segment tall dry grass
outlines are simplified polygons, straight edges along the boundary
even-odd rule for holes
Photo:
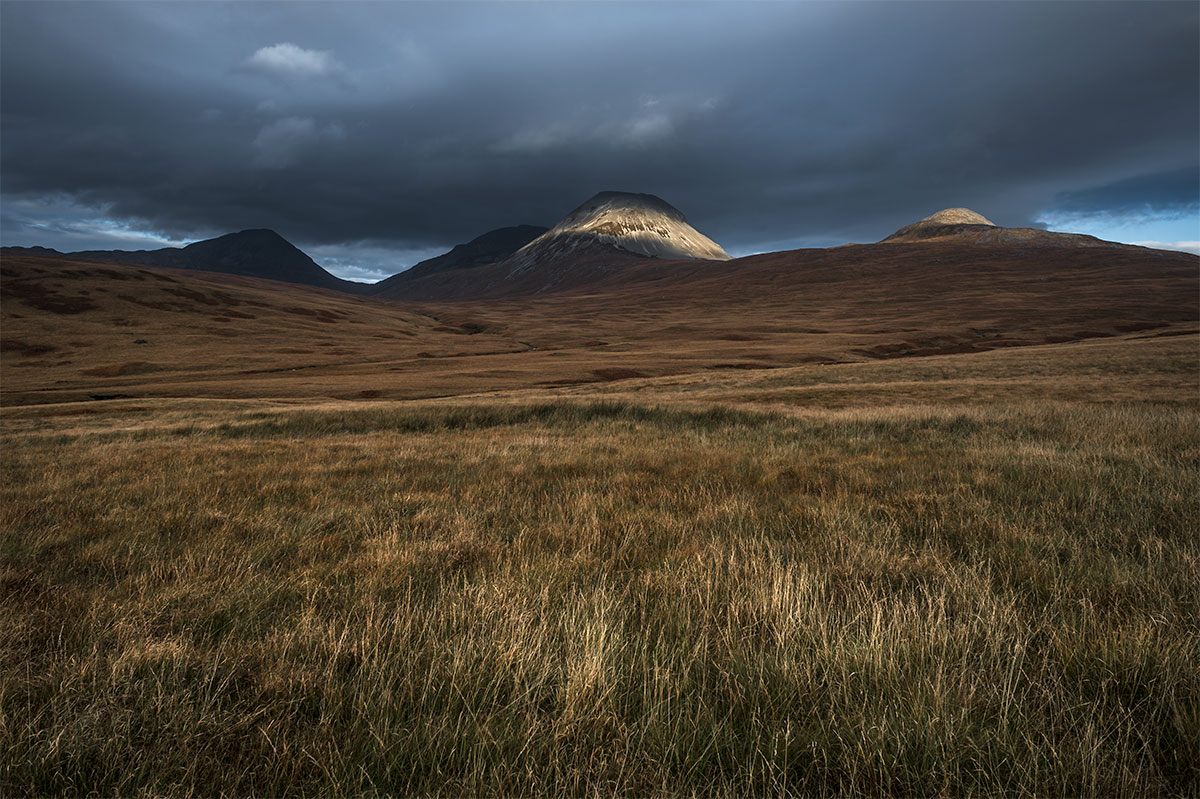
[[[0,793],[14,795],[523,794],[942,794],[1167,795],[1200,791],[1200,422],[1188,407],[1013,402],[1000,407],[858,409],[789,415],[610,403],[558,403],[240,413],[202,412],[157,428],[115,416],[107,429],[47,423],[7,436],[3,461],[3,608],[0,625]]]

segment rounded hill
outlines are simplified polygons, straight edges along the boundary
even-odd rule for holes
[[[942,210],[919,221],[901,228],[883,241],[899,241],[933,238],[985,227],[996,228],[995,224],[980,214],[967,208],[957,207]]]

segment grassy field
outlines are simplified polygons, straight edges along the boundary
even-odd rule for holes
[[[4,409],[0,635],[0,795],[696,794],[1193,795],[1200,793],[1200,405],[1196,338],[1187,336],[857,364],[714,373],[420,402],[116,401]]]

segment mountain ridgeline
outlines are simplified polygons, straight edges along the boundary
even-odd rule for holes
[[[178,248],[132,251],[84,251],[64,254],[44,247],[6,247],[8,254],[207,271],[286,282],[393,300],[424,301],[466,300],[505,296],[530,296],[628,280],[680,280],[689,275],[703,276],[715,268],[714,279],[735,281],[745,258],[724,266],[732,258],[721,246],[691,226],[682,212],[655,195],[607,191],[596,194],[549,228],[521,224],[490,231],[373,285],[337,278],[273,230],[250,229]],[[901,228],[877,244],[853,245],[858,260],[886,259],[896,246],[936,246],[952,257],[964,247],[1001,247],[1028,255],[1033,251],[1069,248],[1115,248],[1144,250],[1083,235],[999,226],[967,208],[949,208]],[[817,250],[774,254],[802,260]]]
[[[689,225],[684,214],[660,198],[647,194],[606,191],[597,194],[562,218],[557,224],[491,264],[475,266],[466,273],[437,265],[434,269],[414,267],[410,272],[389,279],[378,294],[385,297],[423,301],[475,299],[481,297],[534,295],[592,284],[622,273],[629,268],[656,262],[712,263],[731,260],[725,249]],[[465,248],[493,234],[486,234]]]
[[[276,232],[263,229],[247,230],[177,248],[131,251],[116,250],[63,253],[41,247],[4,248],[16,254],[209,271],[288,282],[400,300],[428,300],[543,291],[588,282],[626,264],[647,259],[725,261],[731,258],[719,245],[690,226],[681,211],[654,195],[607,191],[594,196],[550,228],[521,224],[490,231],[373,285],[344,280],[334,276]]]
[[[547,228],[527,224],[497,229],[479,236],[469,242],[454,246],[449,252],[420,262],[409,269],[379,282],[372,287],[371,293],[387,298],[404,299],[408,294],[407,287],[413,281],[433,275],[491,265],[504,260],[541,235],[547,232]]]
[[[1197,255],[1109,243],[1082,236],[998,227],[965,212],[940,213],[882,242],[763,253],[723,261],[700,257],[656,258],[634,250],[664,217],[665,245],[675,246],[683,221],[639,198],[632,204],[602,196],[548,231],[526,228],[484,236],[376,288],[353,284],[367,295],[302,285],[286,265],[317,269],[310,259],[269,231],[236,234],[185,248],[146,253],[87,253],[92,259],[66,257],[43,249],[5,249],[1,266],[3,397],[28,402],[143,396],[148,391],[217,395],[246,380],[273,397],[280,379],[297,392],[347,399],[451,396],[466,389],[558,385],[720,369],[749,369],[971,352],[1129,335],[1165,337],[1195,333]]]
[[[62,253],[42,247],[24,248],[4,248],[8,251],[29,255],[54,256],[80,261],[93,261],[216,272],[312,286],[359,294],[367,293],[366,285],[336,277],[317,264],[312,258],[274,231],[266,229],[251,229],[193,243],[181,248],[129,251],[117,250]]]

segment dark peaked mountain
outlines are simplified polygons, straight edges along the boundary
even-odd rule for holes
[[[354,293],[365,293],[365,285],[343,280],[329,273],[303,252],[274,231],[265,229],[251,229],[198,242],[179,248],[131,251],[84,251],[65,254],[70,259],[121,263],[219,272],[333,289]],[[30,255],[45,254],[32,251],[45,248],[10,248]]]
[[[402,299],[406,297],[405,287],[411,281],[434,274],[491,265],[504,260],[548,230],[544,227],[525,225],[497,229],[481,235],[464,244],[458,244],[448,252],[418,263],[407,270],[374,284],[371,293],[389,298]]]
[[[722,247],[690,226],[681,211],[654,195],[607,191],[599,193],[569,213],[553,227],[525,244],[499,263],[467,269],[452,268],[439,263],[406,279],[406,272],[392,278],[378,296],[421,301],[457,300],[484,297],[532,295],[588,285],[642,265],[690,261],[703,268],[705,262],[731,260]],[[431,261],[453,256],[454,251]],[[415,274],[421,264],[409,271]]]
[[[583,255],[625,254],[666,259],[727,260],[731,257],[716,243],[691,227],[680,211],[654,195],[606,191],[599,193],[575,209],[548,231],[524,247],[504,263],[512,275]]]
[[[418,263],[402,274],[417,277],[439,271],[469,268],[496,263],[504,260],[548,230],[544,227],[527,225],[502,228],[488,232],[465,244],[457,245],[446,254]]]

